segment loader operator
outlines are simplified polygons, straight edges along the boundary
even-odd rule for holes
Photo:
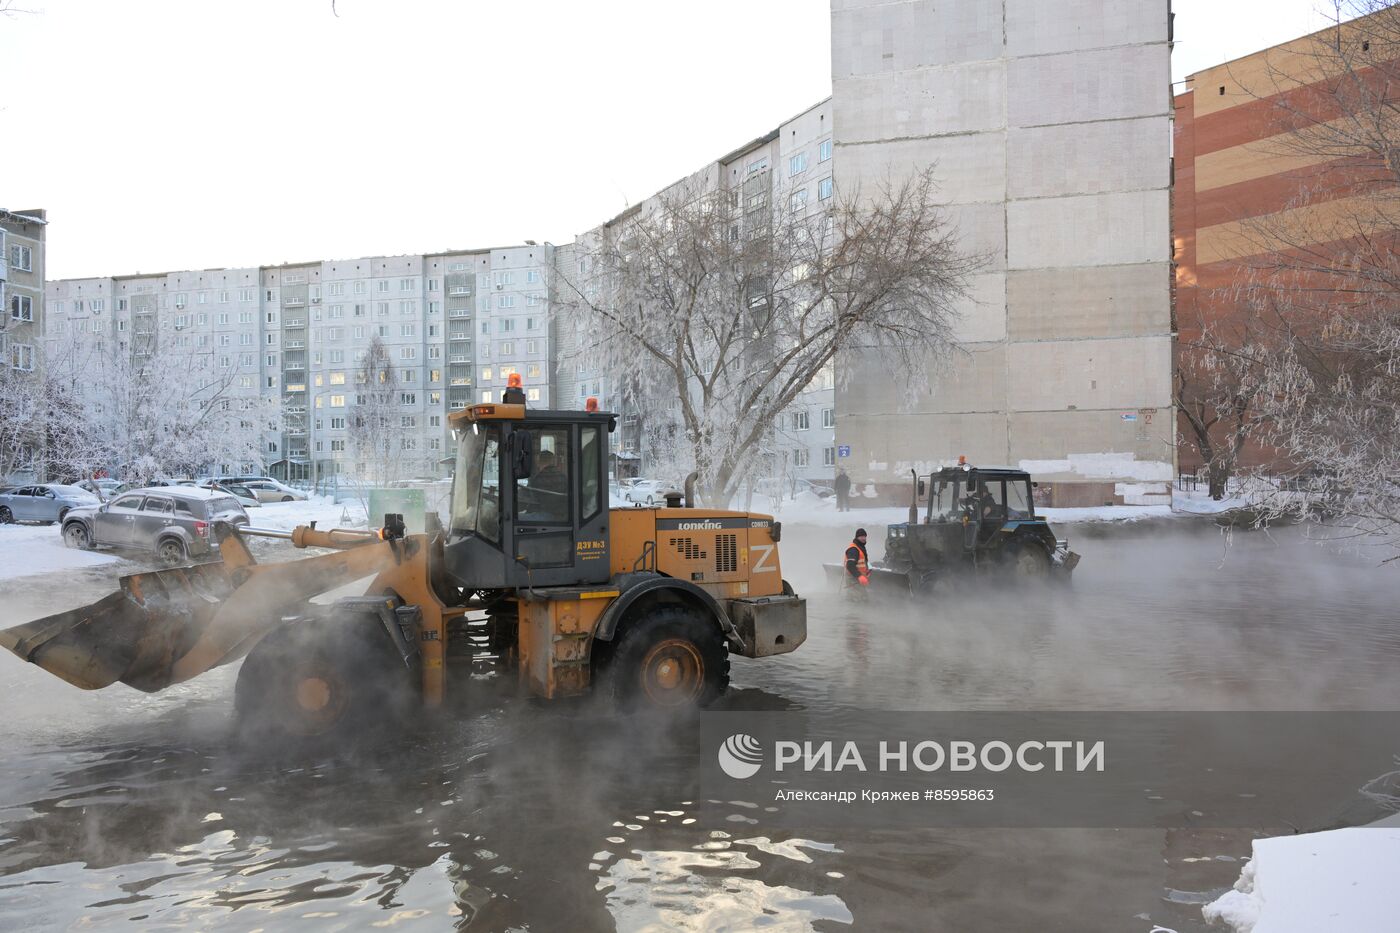
[[[845,553],[845,565],[847,573],[846,582],[846,587],[867,587],[869,583],[868,573],[869,569],[868,553],[866,548],[867,536],[865,529],[858,528],[852,541]]]

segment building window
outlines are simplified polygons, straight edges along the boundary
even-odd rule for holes
[[[510,356],[514,355],[513,341],[505,341],[500,344],[499,353],[503,356]]]
[[[808,192],[805,187],[794,192],[790,198],[790,211],[793,213],[798,213],[805,209],[808,197]]]
[[[833,188],[833,181],[830,176],[819,181],[818,186],[819,200],[826,200],[832,198]]]
[[[793,452],[793,461],[795,466],[804,467],[809,464],[809,451],[805,448],[796,448]]]
[[[497,297],[497,307],[501,309],[507,309],[515,307],[515,295],[501,295]]]
[[[344,385],[346,382],[346,377],[344,371],[337,371],[329,373],[329,385]]]
[[[529,269],[526,274],[526,280],[527,284],[537,284],[540,280],[540,272],[536,269]]]
[[[747,173],[751,174],[762,171],[768,168],[769,162],[767,156],[750,162],[747,168]]]
[[[527,377],[538,378],[541,374],[541,366],[537,363],[527,364],[526,373]]]
[[[491,367],[486,367],[480,370],[480,378],[489,382],[493,377],[493,371]]]
[[[832,155],[832,139],[823,140],[819,145],[819,162],[825,162],[830,160]]]
[[[808,161],[807,153],[804,151],[790,157],[789,164],[789,175],[794,176],[803,172],[807,169]]]
[[[805,410],[792,413],[792,429],[796,431],[801,431],[809,429],[809,413]]]
[[[410,300],[400,301],[400,307],[401,315],[412,315],[416,313],[416,301]]]
[[[416,335],[416,324],[401,324],[401,337],[412,337]]]
[[[823,449],[823,465],[828,466],[834,466],[836,461],[836,451],[834,447],[827,447]]]
[[[390,288],[390,284],[388,280],[379,280],[377,283],[377,292],[388,292]]]
[[[402,347],[400,350],[400,360],[409,360],[416,359],[416,347]]]
[[[344,439],[331,439],[331,452],[343,452],[346,448],[346,443]]]
[[[382,301],[377,303],[377,311],[380,316],[388,316],[389,312],[389,302]]]
[[[19,321],[32,322],[33,320],[32,298],[27,296],[13,295],[11,297],[10,308],[12,319]]]
[[[481,321],[481,333],[484,335],[490,335],[490,321]]]
[[[10,266],[16,270],[28,272],[32,271],[32,250],[28,247],[17,245],[11,245],[10,250]]]
[[[507,318],[500,321],[500,332],[508,332],[513,331],[515,322],[514,319]]]
[[[540,390],[537,388],[529,388],[527,391],[527,400],[533,402],[538,402],[540,399]]]
[[[822,428],[834,428],[834,409],[827,408],[822,410]]]
[[[416,405],[416,392],[403,392],[400,396],[400,403],[403,405]]]
[[[330,407],[340,408],[345,406],[345,400],[347,398],[343,395],[330,395]],[[332,423],[334,427],[335,419],[332,419]]]

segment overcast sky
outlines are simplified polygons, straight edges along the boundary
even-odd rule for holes
[[[829,0],[543,0],[428,2],[424,0],[339,0],[336,17],[328,0],[11,0],[27,11],[0,18],[0,207],[49,209],[48,277],[61,278],[503,245],[530,239],[563,242],[829,95]],[[1324,0],[1176,0],[1175,78],[1319,28]]]

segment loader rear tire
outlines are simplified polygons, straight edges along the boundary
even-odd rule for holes
[[[710,705],[724,693],[729,683],[728,647],[716,621],[683,606],[664,605],[655,607],[627,623],[608,660],[604,678],[615,700],[624,708],[648,708],[667,711],[679,711]]]
[[[303,742],[334,741],[375,736],[405,721],[414,706],[416,692],[412,674],[377,619],[319,619],[287,624],[264,637],[244,661],[235,689],[235,704],[242,737],[259,741],[270,739]]]

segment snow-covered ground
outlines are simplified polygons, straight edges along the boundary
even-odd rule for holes
[[[86,551],[65,547],[58,524],[48,526],[21,524],[0,525],[0,580],[60,570],[89,567],[118,561],[120,557],[111,552]]]
[[[348,528],[366,528],[364,505],[358,499],[350,499],[337,503],[329,496],[314,496],[307,500],[279,503],[267,503],[247,510],[252,527],[288,531],[299,525],[305,525],[315,520],[319,529]]]
[[[1316,933],[1322,931],[1368,931],[1395,930],[1400,921],[1400,819],[1399,814],[1368,826],[1256,840],[1253,844],[1253,857],[1233,889],[1202,909],[1206,920],[1238,933]]]
[[[858,498],[853,501],[851,511],[843,513],[836,510],[834,498],[822,499],[811,493],[801,493],[796,498],[778,501],[756,494],[749,507],[751,511],[772,514],[781,521],[823,527],[844,527],[850,525],[887,525],[907,521],[908,507],[862,507]],[[1203,491],[1185,492],[1176,491],[1171,505],[1134,505],[1075,508],[1037,508],[1037,513],[1051,522],[1062,524],[1086,522],[1135,521],[1146,519],[1216,514],[1244,505],[1243,500],[1229,499],[1216,502]],[[744,501],[736,501],[733,507],[743,509]]]

